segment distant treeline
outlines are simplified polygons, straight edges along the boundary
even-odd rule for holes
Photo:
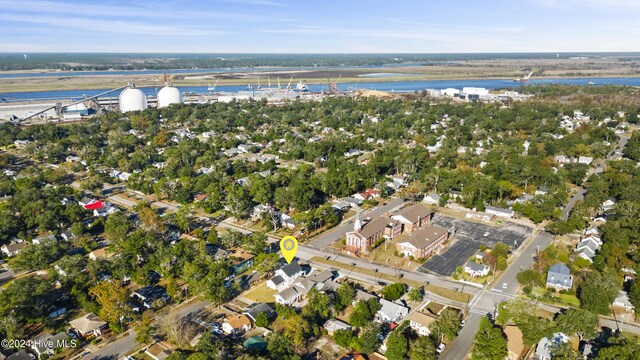
[[[155,54],[51,53],[35,53],[31,54],[13,53],[0,54],[0,70],[60,69],[65,70],[109,70],[175,69],[210,68],[231,68],[268,66],[285,67],[303,67],[316,66],[320,67],[401,65],[405,64],[426,65],[448,61],[506,59],[533,59],[556,58],[556,53],[489,53],[467,54]],[[598,57],[605,56],[615,56],[629,58],[637,58],[640,53],[562,53],[559,58],[578,56]]]

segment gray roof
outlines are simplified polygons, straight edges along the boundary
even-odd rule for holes
[[[380,303],[382,306],[378,313],[383,314],[391,321],[396,321],[401,319],[408,314],[408,308],[400,304],[395,303],[384,299],[380,299]]]
[[[260,313],[266,313],[270,318],[270,316],[274,311],[268,304],[264,303],[255,303],[246,308],[247,309],[242,313],[251,319],[251,320],[255,322],[257,317]]]
[[[318,271],[316,271],[309,276],[308,277],[309,280],[319,283],[324,283],[334,277],[334,273],[330,270],[323,270],[322,272]]]
[[[513,212],[513,210],[509,209],[492,206],[486,206],[486,211],[490,211],[502,213],[507,214],[512,214]]]
[[[284,279],[279,275],[278,275],[271,278],[270,281],[272,281],[276,286],[284,282]]]
[[[475,263],[477,262],[468,261],[465,265],[465,267],[467,267],[473,271],[482,271],[487,268],[487,265],[483,264]]]
[[[421,219],[429,218],[433,212],[422,204],[416,204],[401,210],[397,215],[401,216],[407,219],[413,223],[417,223]]]
[[[376,296],[367,292],[360,290],[356,289],[355,297],[355,301],[359,301],[362,300],[366,301],[372,298],[376,298]]]
[[[303,270],[301,266],[296,262],[293,262],[281,268],[280,270],[282,270],[284,274],[290,277],[297,273],[302,271]]]
[[[323,327],[329,331],[334,332],[338,331],[339,330],[347,330],[351,328],[352,327],[348,324],[340,320],[336,319],[331,319],[327,320],[323,326]]]
[[[51,349],[57,348],[57,342],[67,339],[67,333],[61,332],[55,335],[48,334],[44,334],[33,340],[40,340],[38,341],[34,341],[34,348],[41,354],[45,353],[49,348],[50,347],[45,346],[52,342],[53,345]]]
[[[561,263],[554,264],[556,265],[551,266],[548,272],[546,282],[549,285],[559,285],[568,287],[572,287],[572,280],[569,268],[565,264]]]
[[[298,292],[294,287],[290,287],[282,290],[278,293],[276,295],[281,297],[284,300],[288,300],[297,296],[298,296]]]

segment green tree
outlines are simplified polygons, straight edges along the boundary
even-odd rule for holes
[[[350,348],[350,346],[353,340],[357,337],[352,330],[346,330],[340,329],[335,332],[333,336],[334,341],[339,345],[346,348]]]
[[[424,296],[422,287],[413,287],[408,293],[408,299],[413,302],[417,302],[422,301]]]
[[[553,348],[551,352],[554,360],[577,360],[581,359],[576,351],[572,349],[571,344],[568,342],[562,343],[557,346]]]
[[[381,291],[383,298],[387,300],[393,301],[399,299],[404,294],[406,290],[406,286],[404,284],[400,283],[393,283],[395,284],[390,284],[384,287]]]
[[[353,327],[361,327],[363,326],[373,319],[376,313],[381,307],[380,303],[374,297],[366,301],[361,300],[356,303],[351,314],[350,313],[349,322]]]
[[[121,320],[131,314],[131,310],[127,302],[129,298],[129,292],[127,288],[123,286],[117,281],[103,281],[90,289],[89,294],[94,297],[101,308],[99,314],[102,319],[108,322],[111,328],[119,332],[124,330],[121,326]]]
[[[265,273],[269,273],[275,270],[279,267],[279,263],[280,255],[279,253],[259,253],[255,258],[254,262],[254,266],[257,271]]]
[[[126,215],[120,212],[116,212],[108,217],[105,224],[105,234],[107,238],[113,242],[121,242],[125,240],[127,234],[131,228],[131,224],[127,218]]]
[[[481,320],[479,329],[474,338],[472,348],[472,359],[483,360],[502,360],[508,355],[507,346],[507,341],[500,328],[493,326],[487,317],[483,317]]]
[[[527,269],[519,272],[516,277],[519,283],[524,286],[544,286],[542,276],[539,272],[532,269]]]
[[[556,323],[559,330],[569,335],[575,334],[579,336],[580,341],[593,338],[596,334],[598,323],[598,318],[596,314],[594,314],[587,310],[581,309],[574,309],[570,308],[559,314],[556,319]]]
[[[355,290],[349,282],[346,281],[341,284],[336,291],[336,300],[335,304],[336,310],[340,311],[350,305],[353,301],[355,297]]]
[[[266,312],[261,312],[256,316],[255,325],[258,327],[268,327],[269,323],[269,319]]]
[[[315,288],[312,288],[307,294],[307,304],[302,309],[301,313],[303,317],[313,323],[321,325],[328,319],[331,313],[330,304],[331,306],[331,298],[326,294],[319,291]]]
[[[410,345],[410,349],[409,358],[412,360],[436,360],[436,349],[433,343],[432,339],[426,336],[418,336],[415,340],[411,341]]]
[[[359,339],[360,347],[359,351],[365,354],[369,354],[373,353],[378,350],[379,346],[380,346],[379,342],[380,326],[376,323],[371,321],[364,325],[363,330]]]
[[[152,341],[152,336],[151,332],[152,330],[151,323],[152,317],[148,313],[144,313],[142,317],[139,325],[136,330],[136,334],[135,341],[143,344],[147,344]]]
[[[443,336],[449,340],[453,340],[457,335],[460,328],[461,316],[460,312],[452,308],[448,308],[443,311],[435,322],[431,325],[431,329],[434,335],[439,339]]]
[[[397,329],[388,336],[386,345],[387,349],[384,355],[390,360],[400,360],[405,359],[409,349],[408,345],[408,341],[404,334],[403,330]]]
[[[618,286],[615,279],[612,274],[606,273],[602,274],[594,271],[587,274],[583,283],[580,287],[578,293],[578,298],[580,299],[581,307],[596,314],[605,315],[610,313],[610,305],[613,301],[618,291]]]

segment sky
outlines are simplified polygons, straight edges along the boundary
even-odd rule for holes
[[[0,52],[157,52],[180,53],[462,53],[485,52],[577,52],[640,51],[640,0],[458,0],[454,1],[430,0],[322,0],[318,1],[300,0],[95,0],[0,0]]]

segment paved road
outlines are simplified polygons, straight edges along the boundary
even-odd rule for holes
[[[95,359],[120,359],[136,349],[139,344],[135,342],[135,330],[119,339],[108,344],[102,348],[82,358]],[[174,309],[169,313],[175,314],[179,317],[183,317],[191,313],[196,314],[211,305],[209,302],[202,300],[196,300],[187,305],[183,305]]]
[[[137,347],[137,343],[135,341],[135,331],[131,331],[130,333],[100,349],[95,352],[81,358],[96,359],[118,359],[122,358],[132,351]]]
[[[310,246],[320,249],[326,248],[327,247],[334,242],[339,240],[344,237],[346,233],[353,230],[353,224],[351,221],[347,221],[338,227],[321,235],[310,243]],[[365,217],[369,216],[372,217],[383,215],[387,212],[391,212],[405,203],[402,199],[395,199],[390,201],[385,205],[379,207],[375,210],[362,213],[361,216]]]
[[[369,261],[357,258],[353,258],[341,255],[339,255],[333,260],[349,265],[355,264],[359,268],[375,270],[377,268],[379,272],[395,276],[400,273],[403,278],[439,286],[451,289],[462,289],[462,283],[438,276],[419,272],[403,270],[398,270],[394,268],[375,263],[370,263]],[[324,250],[316,249],[309,246],[300,245],[298,249],[297,257],[301,259],[310,260],[312,257],[317,256],[325,258],[331,256],[331,252]],[[464,286],[465,293],[473,295],[478,293],[478,289],[471,286]]]
[[[457,338],[449,344],[443,353],[439,357],[440,360],[457,360],[464,359],[467,354],[470,350],[473,339],[479,327],[480,321],[483,315],[472,313],[467,318],[467,323],[464,328],[460,331]]]

